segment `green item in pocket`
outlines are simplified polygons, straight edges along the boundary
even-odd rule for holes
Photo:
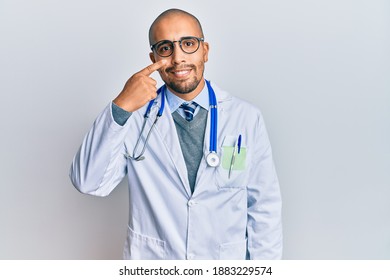
[[[246,157],[246,148],[241,146],[240,153],[236,152],[235,161],[232,170],[243,170],[245,169]],[[224,169],[229,170],[230,168],[234,147],[230,146],[223,146],[222,166]]]

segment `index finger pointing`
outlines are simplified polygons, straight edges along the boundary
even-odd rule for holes
[[[148,66],[139,72],[141,74],[149,76],[150,75],[154,72],[159,69],[164,65],[166,64],[166,60],[161,60],[159,61],[154,63]]]

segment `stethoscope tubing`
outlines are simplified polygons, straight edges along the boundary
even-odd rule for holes
[[[128,156],[134,160],[139,161],[143,160],[145,158],[143,155],[146,149],[147,144],[152,131],[158,120],[162,115],[164,110],[165,104],[165,89],[166,85],[164,85],[157,90],[157,94],[161,94],[161,104],[160,108],[152,125],[152,126],[149,131],[145,140],[145,143],[140,154],[137,157],[135,154],[138,149],[138,146],[140,142],[143,132],[150,114],[151,108],[155,101],[155,99],[151,100],[148,105],[147,109],[144,115],[144,119],[140,135],[138,139],[134,148],[132,156]]]
[[[210,113],[211,117],[210,126],[210,144],[209,151],[212,153],[216,153],[217,149],[216,144],[217,146],[217,103],[216,99],[215,94],[211,86],[209,81],[206,80],[206,82],[209,92]]]

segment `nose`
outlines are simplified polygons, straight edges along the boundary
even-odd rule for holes
[[[184,53],[180,46],[180,43],[176,41],[175,43],[174,41],[174,46],[172,56],[171,54],[172,59],[172,63],[175,64],[180,64],[184,62],[185,62],[186,53]]]

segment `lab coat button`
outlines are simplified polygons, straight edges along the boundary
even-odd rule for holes
[[[196,204],[195,203],[195,202],[191,200],[188,202],[188,206],[190,206],[190,207]]]

